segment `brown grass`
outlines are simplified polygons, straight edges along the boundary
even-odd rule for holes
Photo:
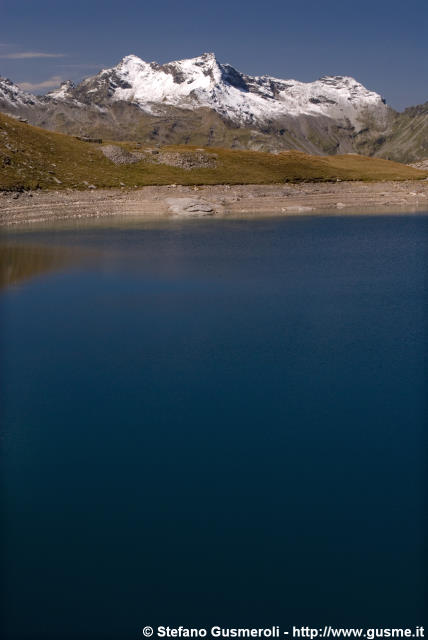
[[[401,164],[379,159],[355,155],[329,156],[313,156],[297,151],[272,154],[262,152],[209,148],[206,153],[217,154],[217,168],[186,169],[143,161],[129,165],[115,165],[102,154],[99,145],[83,142],[64,134],[55,133],[25,124],[0,113],[0,190],[77,188],[86,189],[90,185],[101,187],[135,186],[175,184],[193,185],[210,184],[266,184],[307,181],[361,180],[368,181],[423,179],[428,177],[428,173]],[[174,152],[188,152],[196,147],[183,146],[163,147]],[[132,150],[136,147],[131,143],[121,143],[125,148]]]

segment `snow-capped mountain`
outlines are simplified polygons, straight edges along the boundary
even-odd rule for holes
[[[352,78],[339,76],[322,78],[314,82],[305,83],[294,80],[283,80],[268,76],[253,77],[240,72],[230,65],[219,63],[213,53],[206,53],[199,57],[171,62],[163,65],[153,62],[148,63],[133,55],[127,56],[115,67],[103,70],[95,76],[86,79],[76,87],[70,83],[63,84],[60,89],[48,95],[55,100],[76,100],[80,102],[102,104],[120,101],[131,102],[147,113],[156,114],[159,106],[171,105],[179,108],[192,109],[203,107],[209,108],[237,124],[249,125],[274,120],[284,116],[325,116],[337,120],[348,121],[357,128],[361,114],[367,110],[374,111],[379,119],[386,114],[387,109],[380,95],[369,90]]]
[[[369,90],[353,78],[345,76],[325,76],[313,82],[280,79],[268,76],[251,76],[240,72],[230,65],[219,63],[214,54],[206,53],[198,57],[161,64],[146,62],[134,55],[127,56],[115,66],[75,84],[69,81],[44,96],[33,96],[9,80],[0,77],[0,110],[25,119],[32,124],[74,135],[121,140],[132,140],[153,145],[188,144],[274,151],[297,149],[314,154],[359,153],[409,161],[424,159],[428,148],[428,115],[424,106],[421,111],[406,110],[402,115],[389,108],[378,93]]]
[[[6,110],[7,107],[14,109],[21,107],[33,106],[41,104],[40,103],[39,99],[35,96],[23,90],[17,85],[7,78],[0,77],[0,105],[2,106],[2,110]]]

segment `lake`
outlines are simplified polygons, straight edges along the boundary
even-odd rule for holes
[[[9,639],[141,638],[143,626],[281,626],[285,631],[294,625],[421,626],[427,594],[426,290],[428,213],[422,215],[264,218],[256,220],[194,220],[153,223],[114,221],[4,231],[0,247],[4,262],[1,296],[1,381],[3,532],[3,637]]]

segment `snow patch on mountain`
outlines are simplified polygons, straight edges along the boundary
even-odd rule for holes
[[[75,88],[75,84],[70,81],[66,81],[61,83],[60,87],[51,92],[49,92],[45,97],[60,101],[67,100],[73,100],[72,92]]]

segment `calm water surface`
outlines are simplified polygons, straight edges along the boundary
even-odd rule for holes
[[[4,234],[0,246],[5,265],[1,301],[1,384],[4,596],[3,637],[10,639],[141,638],[144,625],[227,626],[315,625],[410,626],[423,624],[426,584],[427,439],[426,434],[426,270],[428,214],[415,216],[265,219],[256,221],[188,221],[153,225],[75,226]]]

